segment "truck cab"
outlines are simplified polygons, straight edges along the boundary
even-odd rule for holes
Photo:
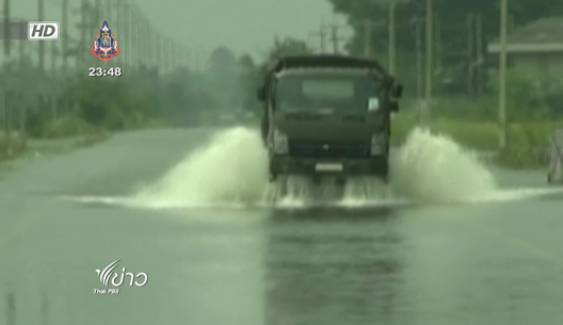
[[[283,58],[273,63],[266,73],[264,84],[258,89],[258,97],[263,103],[262,136],[268,151],[269,159],[270,179],[274,180],[280,175],[298,174],[311,175],[335,174],[340,176],[357,175],[376,175],[387,181],[389,169],[389,145],[391,133],[390,114],[399,110],[398,101],[402,93],[402,87],[375,61],[344,56],[313,55],[309,56]]]

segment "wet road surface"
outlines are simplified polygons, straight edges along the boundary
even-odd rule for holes
[[[97,146],[57,156],[18,162],[0,175],[0,324],[324,324],[563,324],[563,193],[555,189],[545,189],[543,172],[515,172],[496,170],[494,174],[503,190],[511,192],[509,199],[463,204],[391,204],[333,208],[321,207],[276,208],[265,205],[245,206],[152,207],[123,200],[148,184],[154,183],[210,137],[212,132],[205,130],[163,130],[121,134]],[[95,272],[119,258],[119,271],[148,273],[149,281],[145,287],[122,286],[118,295],[96,295],[93,289],[104,288]]]

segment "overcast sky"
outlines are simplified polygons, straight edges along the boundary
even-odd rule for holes
[[[318,29],[322,19],[330,21],[334,18],[331,6],[327,0],[137,0],[146,14],[161,32],[190,47],[200,49],[203,53],[208,53],[214,48],[220,45],[226,45],[239,53],[250,52],[257,57],[266,52],[273,42],[275,36],[292,36],[306,40],[310,32]],[[12,0],[13,16],[29,18],[36,18],[38,0]],[[46,0],[46,20],[60,20],[60,6],[61,0]],[[70,0],[71,7],[79,6],[80,0]]]
[[[273,42],[274,36],[293,36],[303,39],[307,39],[309,32],[318,29],[322,19],[329,20],[333,18],[332,9],[327,0],[166,0],[154,1],[142,0],[146,11],[166,34],[173,35],[187,44],[192,44],[197,47],[209,48],[224,44],[238,52],[242,51],[265,52]]]

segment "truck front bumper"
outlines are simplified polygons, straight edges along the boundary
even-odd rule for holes
[[[326,174],[361,175],[374,175],[387,177],[388,171],[388,158],[385,156],[376,156],[368,158],[324,158],[320,159],[316,158],[306,158],[286,156],[272,156],[270,159],[270,170],[272,175],[275,176],[282,174],[303,174],[307,175]]]

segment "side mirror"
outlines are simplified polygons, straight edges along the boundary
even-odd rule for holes
[[[264,86],[260,86],[257,90],[257,96],[258,100],[262,101],[262,102],[266,100],[266,90]]]
[[[395,99],[399,99],[402,97],[403,93],[403,85],[399,84],[394,84],[392,88],[392,97]]]

